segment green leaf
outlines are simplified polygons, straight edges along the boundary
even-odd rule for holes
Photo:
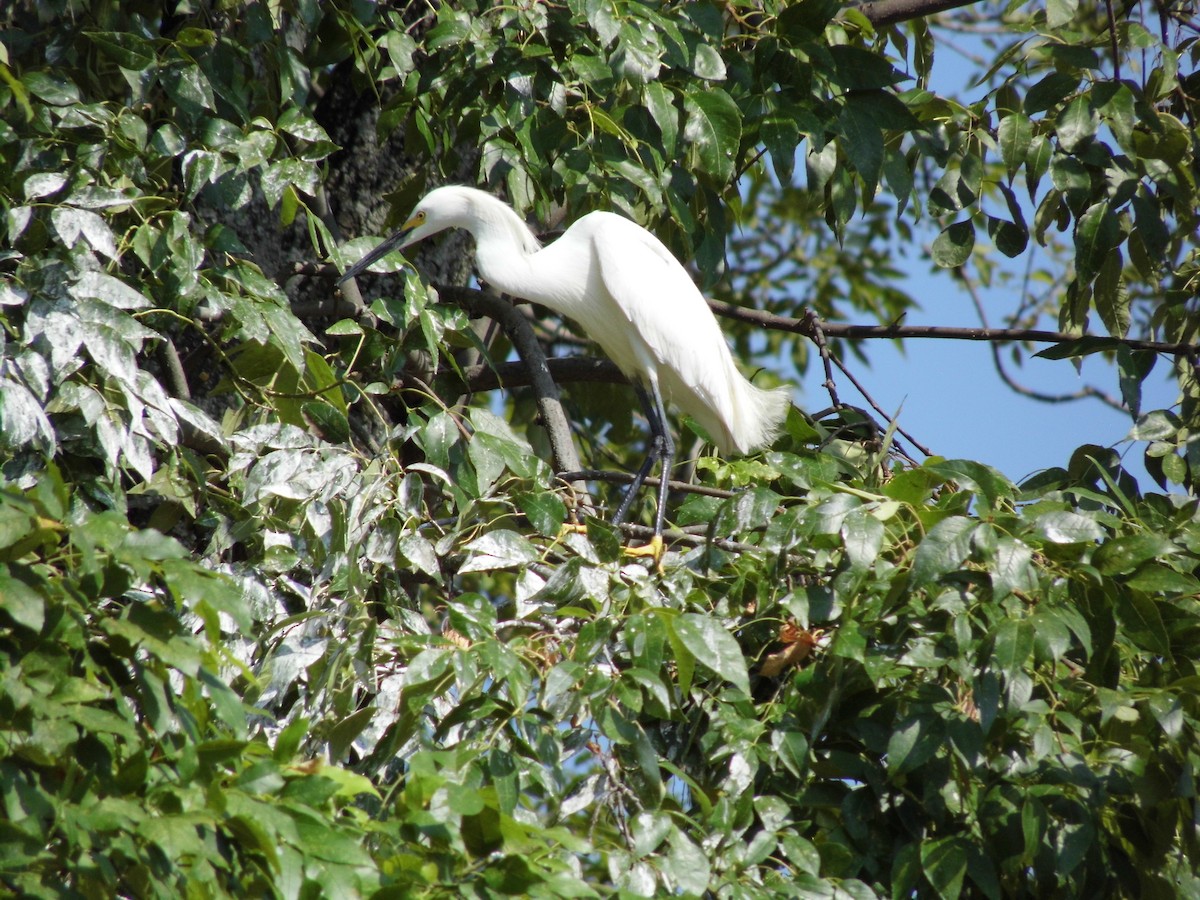
[[[852,511],[844,520],[841,531],[847,558],[853,571],[867,571],[874,565],[882,547],[885,532],[883,522],[861,508]]]
[[[833,82],[849,90],[868,90],[888,87],[908,78],[891,64],[885,56],[857,47],[845,44],[835,44],[828,47],[828,52],[834,63]]]
[[[1025,97],[1024,104],[1024,112],[1029,115],[1045,111],[1056,105],[1067,96],[1076,90],[1079,84],[1079,76],[1061,72],[1052,72],[1030,88]]]
[[[665,155],[669,158],[675,154],[679,128],[679,109],[675,106],[673,96],[669,88],[657,81],[653,81],[643,86],[643,93],[646,107],[658,128],[662,139],[662,148]]]
[[[1104,352],[1118,349],[1121,345],[1119,339],[1096,336],[1085,335],[1073,341],[1052,345],[1033,355],[1037,358],[1053,360],[1081,357],[1100,352]]]
[[[239,695],[233,691],[227,683],[206,669],[201,667],[197,674],[198,680],[203,683],[207,694],[217,715],[224,724],[237,738],[243,738],[246,732],[247,716]]]
[[[1049,29],[1058,30],[1070,25],[1077,16],[1079,0],[1046,0],[1046,24]]]
[[[1151,653],[1167,657],[1170,653],[1170,641],[1158,605],[1155,600],[1138,590],[1120,590],[1114,608],[1118,621],[1128,637],[1140,648]]]
[[[46,601],[39,593],[23,581],[11,576],[4,568],[0,568],[0,611],[16,624],[36,632],[41,632],[45,621]]]
[[[937,265],[943,268],[955,268],[963,265],[970,256],[975,244],[975,229],[973,223],[969,218],[955,223],[942,230],[934,241],[932,249],[932,258]]]
[[[1183,730],[1185,719],[1183,707],[1178,696],[1172,694],[1165,691],[1155,691],[1148,699],[1147,704],[1152,714],[1167,737],[1173,740],[1179,738]]]
[[[1104,542],[1093,555],[1092,562],[1102,574],[1108,575],[1129,573],[1148,560],[1165,557],[1177,553],[1178,549],[1174,543],[1165,537],[1151,533],[1143,533],[1114,538]]]
[[[153,45],[139,35],[128,32],[107,32],[96,31],[83,33],[85,37],[98,47],[103,53],[123,68],[135,72],[139,72],[149,68],[156,63],[156,55]]]
[[[1117,338],[1127,336],[1131,321],[1131,298],[1122,281],[1123,260],[1120,248],[1114,248],[1104,256],[1093,289],[1093,301],[1102,321],[1110,334]]]
[[[657,850],[663,843],[671,832],[671,820],[669,816],[663,813],[644,810],[635,815],[630,826],[633,836],[633,852],[638,856],[644,856]]]
[[[657,672],[661,669],[664,659],[664,649],[667,638],[667,630],[660,616],[651,614],[640,613],[630,616],[626,621],[624,640],[629,648],[634,664],[650,672]]]
[[[657,78],[662,65],[661,56],[663,49],[658,35],[652,28],[640,27],[632,21],[626,21],[619,26],[618,37],[618,57],[622,63],[621,70],[623,75],[633,83],[646,84]]]
[[[791,182],[794,166],[796,151],[800,141],[800,133],[795,121],[792,117],[785,115],[767,115],[760,124],[760,132],[764,146],[770,155],[772,164],[782,184],[787,184]]]
[[[946,837],[922,840],[920,854],[922,870],[939,897],[943,900],[957,900],[961,893],[964,878],[967,868],[967,856],[963,840],[957,837]]]
[[[952,459],[927,462],[924,469],[956,483],[961,487],[971,490],[985,500],[989,508],[995,509],[1001,501],[1013,499],[1016,495],[1016,488],[1002,473],[993,467],[969,460]]]
[[[1093,106],[1089,97],[1085,95],[1076,98],[1061,112],[1056,121],[1056,131],[1061,148],[1070,153],[1074,153],[1078,151],[1095,136],[1099,123],[1099,115]]]
[[[1133,351],[1126,347],[1120,347],[1117,352],[1117,362],[1122,399],[1136,420],[1141,415],[1142,385],[1157,361],[1157,354],[1147,351]]]
[[[549,536],[557,536],[566,519],[567,509],[561,498],[556,494],[547,492],[532,494],[521,493],[516,496],[517,503],[536,531],[541,534]]]
[[[1107,200],[1102,200],[1089,207],[1079,219],[1075,228],[1076,268],[1078,277],[1086,282],[1091,280],[1096,276],[1107,257],[1116,246],[1120,238],[1120,228],[1119,221]]]
[[[746,662],[740,647],[719,620],[700,614],[688,613],[680,616],[671,623],[674,633],[695,659],[721,676],[748,695],[750,691]]]
[[[903,722],[892,731],[887,744],[887,762],[888,772],[895,776],[901,775],[915,771],[929,761],[944,743],[944,733],[937,720],[931,717],[919,716]]]
[[[690,69],[695,76],[708,81],[724,81],[727,76],[727,68],[723,59],[716,48],[706,43],[701,43],[696,46]]]
[[[945,574],[959,569],[971,553],[971,538],[978,524],[974,520],[961,516],[951,516],[937,523],[925,536],[917,548],[913,558],[911,580],[913,588],[923,587]]]
[[[114,260],[119,257],[115,239],[111,229],[102,217],[92,211],[62,206],[54,208],[51,212],[51,221],[60,238],[67,247],[74,247],[82,239],[94,250]]]
[[[998,127],[998,138],[1002,157],[1010,181],[1014,178],[1017,172],[1027,160],[1033,138],[1032,122],[1023,113],[1015,112],[1003,118]]]
[[[1037,516],[1035,523],[1038,529],[1047,540],[1055,544],[1089,543],[1103,539],[1106,533],[1095,519],[1072,511],[1057,510],[1047,512]]]
[[[879,180],[884,158],[884,143],[883,134],[872,110],[855,103],[855,95],[850,95],[839,117],[840,130],[844,138],[840,143],[841,148],[865,184],[863,192],[864,203],[873,198]]]
[[[1168,410],[1154,410],[1140,417],[1128,434],[1127,439],[1135,441],[1149,441],[1174,440],[1182,427],[1182,423],[1176,415]]]
[[[1035,660],[1039,662],[1059,660],[1071,647],[1071,633],[1067,624],[1055,609],[1050,610],[1040,610],[1033,616],[1032,625],[1034,640]]]
[[[1018,539],[1002,536],[997,544],[991,576],[995,598],[999,600],[1015,592],[1031,591],[1036,588],[1038,582],[1036,569],[1032,564],[1033,555],[1032,549]]]
[[[496,529],[468,543],[464,549],[470,555],[459,569],[460,574],[520,566],[535,561],[539,555],[537,550],[523,535],[508,529]]]
[[[1200,579],[1193,575],[1177,571],[1165,565],[1150,563],[1142,566],[1128,579],[1127,583],[1130,587],[1157,595],[1164,596],[1173,594],[1194,595],[1200,592]]]
[[[788,40],[805,41],[821,37],[826,26],[837,14],[841,6],[838,0],[801,0],[785,5],[779,14],[776,24],[777,33]]]
[[[1025,161],[1026,171],[1026,184],[1031,202],[1036,199],[1036,193],[1041,180],[1049,168],[1054,151],[1048,138],[1044,135],[1034,135],[1029,145]]]
[[[30,93],[49,104],[56,106],[73,106],[81,102],[81,95],[78,87],[66,77],[60,74],[52,74],[40,71],[30,71],[23,76],[21,81]]]
[[[210,81],[197,65],[172,65],[160,69],[159,76],[163,87],[180,111],[190,118],[197,118],[210,114],[217,104]]]
[[[450,624],[455,630],[473,640],[480,641],[494,636],[497,616],[495,607],[490,599],[480,594],[471,592],[461,594],[450,603]]]
[[[365,706],[342,719],[333,727],[328,736],[329,756],[331,761],[340,761],[345,757],[354,741],[369,724],[374,717],[379,711],[373,706]]]
[[[1024,252],[1028,244],[1029,232],[1023,225],[988,216],[988,232],[995,240],[996,248],[1009,258],[1016,258]]]
[[[1009,679],[1015,678],[1022,673],[1025,665],[1032,655],[1034,647],[1034,628],[1028,619],[1005,619],[997,628],[994,637],[992,657],[998,669]]]
[[[771,734],[771,746],[784,766],[797,778],[802,778],[807,769],[808,763],[809,744],[805,736],[799,732],[774,730]]]
[[[664,873],[670,876],[675,885],[685,894],[693,896],[702,896],[707,893],[711,872],[711,863],[709,858],[681,829],[675,828],[672,834],[669,851],[662,863]]]
[[[694,147],[701,169],[710,175],[721,185],[728,183],[734,175],[735,160],[739,152],[742,123],[741,109],[725,91],[710,86],[703,89],[693,88],[684,96],[685,119],[684,138]]]
[[[1163,220],[1163,210],[1159,200],[1140,184],[1131,202],[1134,212],[1134,234],[1145,248],[1147,253],[1155,263],[1161,263],[1170,239],[1169,230]]]

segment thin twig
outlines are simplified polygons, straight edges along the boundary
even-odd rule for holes
[[[690,547],[711,546],[734,553],[761,552],[763,548],[758,546],[723,538],[711,538],[701,534],[694,534],[678,529],[666,529],[661,535],[668,546],[672,544],[682,544]],[[641,540],[650,540],[654,534],[654,529],[649,526],[622,524],[621,531],[628,536]]]
[[[559,478],[565,480],[585,480],[602,481],[618,484],[629,484],[634,480],[634,476],[629,473],[605,470],[585,469],[583,470],[557,473]],[[672,479],[668,482],[670,490],[705,496],[727,499],[737,496],[737,492],[704,485],[700,485]]]
[[[1114,71],[1114,81],[1119,84],[1121,80],[1121,76],[1120,57],[1116,21],[1112,0],[1105,0],[1108,20],[1108,26],[1111,50],[1113,59]]]
[[[1001,357],[999,344],[991,343],[990,348],[995,370],[1005,385],[1018,394],[1045,403],[1063,403],[1093,397],[1121,412],[1127,412],[1127,406],[1099,389],[1089,385],[1085,385],[1077,391],[1065,394],[1049,394],[1034,390],[1016,381],[1009,373]],[[981,323],[986,329],[987,325],[986,311],[975,282],[964,271],[958,270],[958,276],[971,299]]]
[[[890,423],[895,422],[895,417],[883,410],[870,394],[864,387],[835,355],[833,361],[875,412]],[[895,430],[916,449],[926,457],[933,456],[931,451],[897,423]]]
[[[825,372],[825,381],[823,386],[828,390],[833,408],[840,408],[842,404],[839,399],[833,377],[829,351],[820,320],[815,311],[810,308],[806,310],[803,318],[809,335],[818,348]]]
[[[819,324],[824,335],[854,340],[914,338],[1004,342],[1024,341],[1057,344],[1082,344],[1088,342],[1102,341],[1136,350],[1147,350],[1166,354],[1187,356],[1196,351],[1197,345],[1094,335],[1083,335],[1044,330],[1019,328],[977,328],[903,325],[894,323],[886,326],[852,325],[826,322],[822,320]],[[710,299],[709,306],[717,315],[758,325],[767,329],[797,333],[811,338],[809,319],[781,316]]]

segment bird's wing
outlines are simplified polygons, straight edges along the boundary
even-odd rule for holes
[[[704,298],[680,263],[660,241],[641,227],[616,215],[606,216],[592,236],[602,283],[631,326],[636,330],[658,364],[656,374],[673,401],[712,432],[714,413],[726,433],[734,422],[732,377],[738,377],[727,344]],[[720,431],[711,435],[724,445]]]
[[[677,359],[691,345],[705,346],[706,342],[723,339],[701,294],[681,264],[659,240],[637,224],[610,213],[593,234],[595,252],[603,284],[627,320],[643,338],[660,363],[671,364],[680,369],[688,368]]]

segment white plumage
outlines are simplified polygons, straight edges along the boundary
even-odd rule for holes
[[[577,322],[629,378],[694,418],[724,453],[746,453],[769,444],[778,434],[790,404],[788,389],[762,390],[741,376],[711,310],[683,267],[657,238],[637,224],[613,213],[593,212],[579,219],[558,239],[543,248],[519,216],[508,205],[483,191],[459,185],[435,188],[422,199],[403,228],[345,273],[342,280],[353,276],[393,249],[405,247],[443,230],[456,227],[470,231],[476,242],[476,268],[482,279],[502,292],[541,304]],[[671,442],[668,433],[658,453],[666,469],[670,466]],[[657,525],[661,532],[662,494]]]

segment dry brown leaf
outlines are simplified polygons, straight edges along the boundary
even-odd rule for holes
[[[789,667],[799,666],[809,655],[816,645],[821,632],[802,629],[790,621],[780,627],[779,640],[786,645],[783,649],[767,656],[760,667],[760,674],[769,677],[777,676]]]

